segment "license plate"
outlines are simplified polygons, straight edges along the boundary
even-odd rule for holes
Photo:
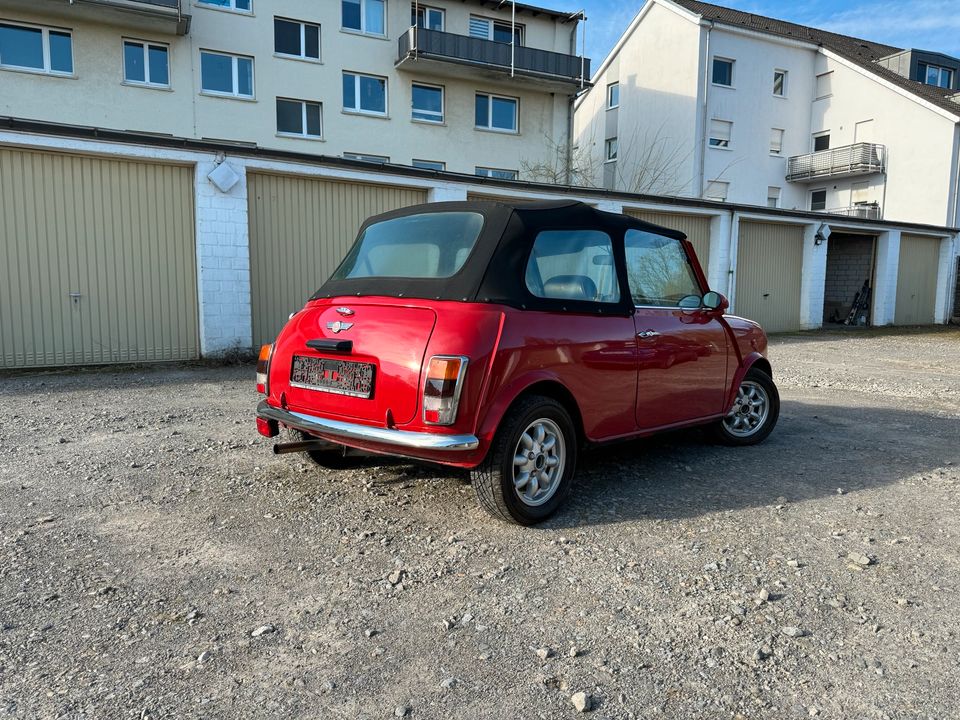
[[[371,364],[333,359],[299,356],[294,355],[292,360],[291,381],[292,386],[361,398],[370,398],[373,392],[374,366]]]

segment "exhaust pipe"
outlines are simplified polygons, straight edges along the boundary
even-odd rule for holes
[[[318,439],[316,440],[311,440],[283,443],[278,443],[273,445],[273,454],[282,454],[324,450],[328,450],[336,446],[334,444],[323,440]]]

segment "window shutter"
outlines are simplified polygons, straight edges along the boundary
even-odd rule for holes
[[[471,16],[469,23],[469,32],[470,36],[485,39],[489,39],[490,35],[490,21],[485,19]]]

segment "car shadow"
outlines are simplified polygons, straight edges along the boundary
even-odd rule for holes
[[[921,412],[872,407],[858,408],[784,400],[778,427],[766,441],[756,446],[736,448],[714,444],[704,430],[681,431],[585,452],[581,455],[576,484],[563,510],[541,527],[564,528],[616,523],[643,518],[666,519],[688,518],[718,512],[801,501],[835,494],[839,489],[849,493],[885,485],[952,463],[960,463],[960,420]]]

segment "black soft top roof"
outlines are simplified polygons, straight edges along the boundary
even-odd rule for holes
[[[415,205],[371,217],[360,228],[358,239],[370,225],[395,218],[424,213],[453,212],[476,212],[484,217],[483,227],[473,249],[460,271],[448,278],[415,278],[367,277],[347,279],[329,279],[310,299],[344,296],[382,296],[497,303],[528,309],[555,310],[559,304],[572,311],[628,313],[631,309],[628,288],[622,286],[620,303],[604,303],[550,300],[536,297],[526,288],[523,278],[533,240],[539,232],[546,230],[592,229],[606,232],[612,238],[617,266],[624,267],[623,237],[627,229],[637,229],[683,240],[686,236],[678,231],[661,227],[626,215],[602,211],[578,201],[495,202],[480,201],[457,201]]]

